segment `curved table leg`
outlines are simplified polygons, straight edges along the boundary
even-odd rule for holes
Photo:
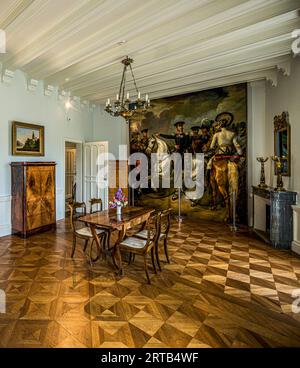
[[[93,240],[91,244],[90,251],[90,260],[93,262],[95,262],[100,258],[102,251],[100,240],[97,234],[96,230],[96,226],[92,225],[90,225],[91,231],[93,235]],[[97,249],[97,254],[96,258],[92,258],[92,246],[95,241]]]
[[[119,246],[118,247],[118,243],[116,246],[115,244],[114,250],[112,256],[114,259],[117,254],[118,262],[118,270],[117,275],[122,277],[123,275],[124,277],[124,272],[122,262],[122,258]]]

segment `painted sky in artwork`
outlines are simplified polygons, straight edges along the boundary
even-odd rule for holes
[[[246,83],[225,87],[183,95],[153,100],[151,109],[146,113],[142,119],[138,119],[131,122],[131,131],[139,131],[143,128],[149,128],[149,134],[153,134],[158,132],[168,134],[174,133],[174,128],[172,123],[177,115],[184,115],[186,124],[184,129],[187,133],[193,125],[199,125],[204,118],[214,120],[217,114],[221,112],[226,111],[233,113],[235,119],[233,123],[238,123],[247,120]]]
[[[39,130],[24,128],[19,128],[18,126],[17,131],[17,140],[23,144],[25,144],[25,143],[28,138],[31,139],[32,137],[33,132],[35,136],[35,137],[39,137]]]

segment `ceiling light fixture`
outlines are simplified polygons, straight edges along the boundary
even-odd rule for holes
[[[150,106],[150,100],[147,93],[145,97],[145,100],[141,99],[141,94],[137,87],[131,64],[133,63],[133,59],[132,59],[127,56],[126,58],[122,60],[123,68],[123,72],[119,92],[116,96],[116,100],[112,106],[110,99],[107,99],[105,111],[111,115],[117,117],[121,116],[127,121],[136,114],[145,113]],[[126,72],[129,67],[131,74],[137,96],[137,100],[130,100],[129,92],[127,92],[125,97],[126,76]]]

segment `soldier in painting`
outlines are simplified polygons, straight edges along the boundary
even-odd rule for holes
[[[175,152],[179,152],[183,159],[184,152],[185,153],[186,153],[190,152],[191,148],[191,140],[189,134],[186,134],[184,131],[185,118],[183,116],[179,116],[175,118],[174,123],[176,130],[175,134],[171,135],[165,134],[157,134],[158,137],[175,140]],[[177,200],[178,198],[178,189],[176,189],[172,197],[172,200]]]
[[[211,138],[209,131],[210,130],[209,121],[208,119],[203,119],[200,128],[200,134],[201,148],[201,152],[207,152],[209,149]]]
[[[146,150],[148,146],[149,141],[148,130],[149,129],[145,128],[141,130],[142,136],[140,142],[140,147],[141,151],[146,152]]]
[[[174,124],[176,130],[175,134],[170,135],[166,134],[159,134],[156,136],[168,139],[174,139],[175,141],[175,150],[183,156],[184,153],[189,152],[190,148],[190,136],[184,132],[184,128],[185,120],[183,116],[180,116],[175,119]]]
[[[232,114],[228,112],[224,112],[216,116],[216,121],[219,125],[220,131],[214,134],[211,144],[210,148],[215,151],[215,155],[219,155],[223,156],[236,154],[236,151],[240,156],[242,153],[241,148],[239,142],[238,142],[236,133],[228,129],[229,126],[232,122],[234,118]]]
[[[130,143],[131,154],[132,153],[139,152],[141,149],[141,141],[139,132],[135,131],[136,132],[132,132]]]
[[[198,153],[202,152],[201,149],[202,147],[201,142],[201,138],[199,134],[200,126],[195,126],[191,127],[192,134],[191,135],[191,143],[192,153]]]
[[[238,164],[243,153],[236,133],[230,130],[229,129],[235,117],[229,112],[224,112],[219,114],[218,114],[215,120],[220,130],[214,134],[210,147],[210,149],[214,151],[214,155],[210,160],[208,164],[208,169],[210,169],[210,181],[212,189],[212,209],[216,209],[216,201],[217,189],[221,194],[226,206],[226,212],[225,221],[232,221],[233,212],[233,206],[235,206],[238,198],[239,180],[239,175]],[[234,201],[231,200],[234,193]]]

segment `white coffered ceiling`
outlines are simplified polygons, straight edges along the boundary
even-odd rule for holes
[[[103,103],[106,98],[114,96],[118,89],[121,76],[121,59],[127,54],[135,60],[133,66],[140,92],[148,92],[152,98],[179,94],[227,84],[264,78],[271,79],[277,69],[287,70],[286,63],[287,56],[291,53],[291,33],[295,28],[300,28],[298,11],[300,0],[98,0],[0,0],[0,29],[6,30],[7,44],[7,53],[0,56],[3,70],[21,69],[32,78],[45,81],[45,85],[53,85],[85,100]]]

